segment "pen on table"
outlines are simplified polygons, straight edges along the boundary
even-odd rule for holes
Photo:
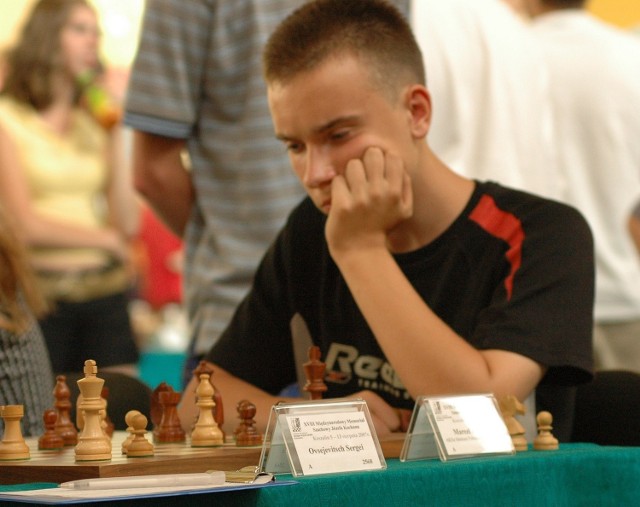
[[[116,489],[139,488],[159,487],[223,485],[225,482],[225,471],[211,471],[200,473],[172,474],[119,477],[84,479],[61,483],[59,487],[69,489]]]

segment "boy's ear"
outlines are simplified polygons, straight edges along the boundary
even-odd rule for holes
[[[432,111],[431,104],[431,98],[427,89],[421,85],[413,85],[407,89],[405,98],[407,110],[410,114],[411,130],[413,136],[417,138],[424,138],[427,134],[430,128]]]

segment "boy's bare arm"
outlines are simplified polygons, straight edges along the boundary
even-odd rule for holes
[[[429,308],[399,268],[388,247],[389,230],[407,215],[406,180],[401,177],[403,167],[397,160],[377,150],[369,150],[360,163],[346,169],[344,177],[336,178],[333,183],[332,204],[326,231],[330,251],[359,307],[383,350],[413,398],[421,395],[468,392],[493,392],[498,396],[513,394],[522,399],[527,397],[543,376],[544,368],[533,360],[511,352],[499,350],[479,351],[457,334]]]

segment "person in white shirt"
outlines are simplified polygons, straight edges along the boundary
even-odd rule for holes
[[[594,232],[596,255],[596,285],[594,346],[597,369],[623,369],[640,371],[640,260],[628,230],[629,217],[640,196],[640,144],[637,139],[640,132],[640,41],[632,34],[603,22],[586,11],[584,0],[527,0],[527,7],[534,18],[533,29],[545,54],[549,69],[560,171],[567,182],[565,200],[584,214]]]
[[[558,197],[563,185],[558,175],[553,148],[553,128],[549,103],[548,86],[543,57],[525,20],[502,0],[419,0],[412,3],[411,20],[416,37],[424,55],[429,89],[436,105],[428,142],[454,170],[465,176],[482,180],[490,179],[514,187],[549,197]]]

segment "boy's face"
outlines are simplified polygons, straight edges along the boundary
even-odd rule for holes
[[[331,58],[310,71],[302,73],[284,84],[271,83],[269,87],[269,103],[277,137],[285,143],[294,170],[317,207],[327,215],[331,205],[331,185],[334,177],[344,172],[347,161],[361,158],[368,147],[377,147],[388,153],[394,153],[403,159],[407,170],[415,165],[417,157],[414,138],[411,131],[411,114],[400,91],[395,102],[390,99],[390,94],[372,86],[370,77],[362,63],[354,57],[347,56],[340,58]]]

